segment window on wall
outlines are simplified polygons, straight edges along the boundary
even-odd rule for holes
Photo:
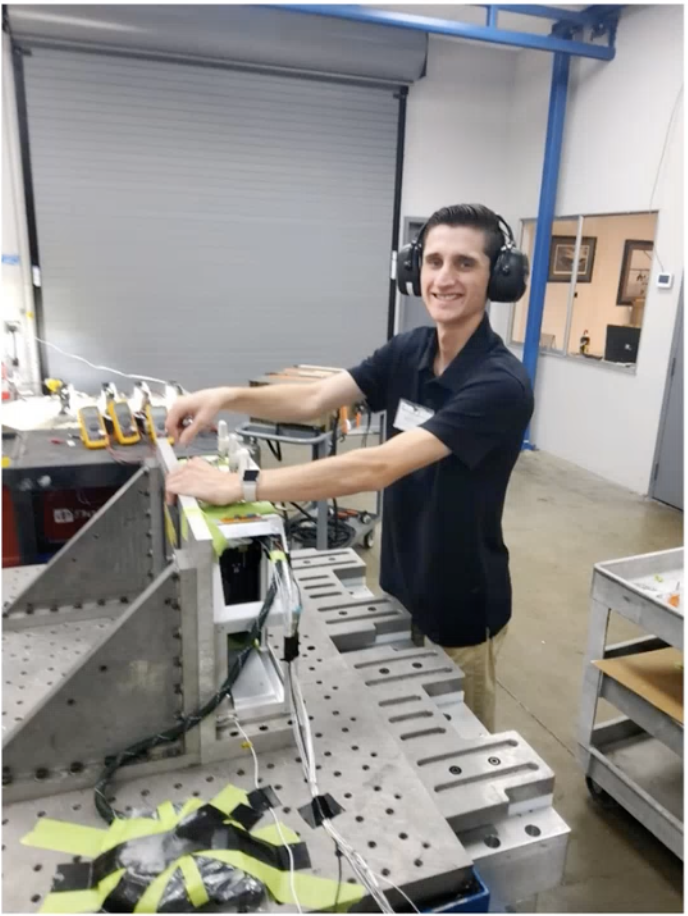
[[[574,358],[633,367],[637,360],[646,296],[650,284],[657,213],[635,213],[626,214],[583,216],[553,220],[540,345],[541,349]],[[530,291],[514,308],[511,338],[514,343],[524,343]],[[523,220],[521,246],[533,262],[536,220]]]

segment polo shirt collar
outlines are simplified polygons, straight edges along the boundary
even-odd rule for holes
[[[467,366],[486,354],[492,348],[496,336],[491,327],[486,313],[481,322],[463,348],[446,368],[442,375],[436,379],[438,383],[450,388]],[[428,342],[422,355],[419,366],[420,370],[428,370],[432,376],[434,370],[434,361],[437,354],[438,344],[437,330],[429,335]]]

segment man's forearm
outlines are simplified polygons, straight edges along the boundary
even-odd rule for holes
[[[289,383],[282,385],[268,385],[252,387],[229,387],[221,389],[223,401],[222,409],[255,416],[259,418],[276,422],[301,422],[313,419],[317,414],[316,384]]]
[[[259,499],[275,502],[283,501],[314,501],[341,497],[361,492],[371,492],[382,488],[386,482],[386,463],[375,448],[354,451],[348,454],[319,460],[303,465],[261,471],[257,491]]]

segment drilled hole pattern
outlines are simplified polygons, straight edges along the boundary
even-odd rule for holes
[[[376,871],[403,887],[406,880],[417,881],[455,867],[457,849],[451,850],[452,834],[441,815],[423,809],[418,803],[418,781],[410,765],[402,759],[389,730],[380,727],[382,717],[372,696],[365,695],[359,679],[347,670],[326,636],[306,626],[302,639],[301,677],[313,727],[320,791],[331,793],[345,809],[336,819],[343,834],[361,850]],[[249,791],[253,789],[253,764],[248,750],[245,756],[198,769],[194,768],[118,784],[116,808],[131,815],[150,810],[166,800],[179,803],[193,797],[209,800],[229,782]],[[26,802],[10,807],[26,810],[20,826],[4,828],[14,850],[5,863],[18,864],[15,886],[22,884],[22,907],[4,907],[10,910],[26,910],[28,893],[43,897],[49,892],[54,865],[48,852],[36,850],[27,856],[27,847],[20,847],[17,840],[34,826],[39,809],[48,817],[96,827],[103,826],[93,810],[92,791],[68,793],[31,803],[30,817]],[[331,842],[310,829],[297,811],[308,799],[294,747],[269,753],[261,750],[258,741],[272,739],[273,721],[246,728],[258,748],[262,785],[272,785],[282,804],[278,816],[307,841],[315,869],[323,876],[337,877]],[[395,850],[392,859],[378,828],[383,823]],[[279,657],[283,647],[279,629],[269,639]],[[17,659],[21,671],[31,671],[20,659],[32,657],[25,652]],[[344,862],[343,881],[355,880]],[[356,616],[367,612],[365,604],[356,607]],[[370,604],[371,611],[381,611],[380,605]],[[402,842],[397,838],[402,831],[408,838]],[[65,861],[64,854],[56,854],[57,861]],[[370,700],[368,711],[362,696]],[[53,671],[56,683],[61,672]],[[80,708],[77,696],[76,715]]]
[[[67,622],[40,626],[30,629],[5,632],[2,637],[2,713],[2,725],[3,733],[23,721],[28,711],[40,702],[103,637],[113,624],[113,620],[100,618],[92,620]],[[109,677],[109,671],[101,671],[99,676],[105,678]]]

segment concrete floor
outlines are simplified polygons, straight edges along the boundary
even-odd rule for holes
[[[560,887],[520,906],[518,910],[542,912],[678,912],[683,910],[683,869],[679,860],[623,810],[605,811],[590,799],[575,753],[583,654],[587,637],[589,593],[593,564],[600,561],[680,546],[683,542],[683,514],[640,497],[560,460],[540,452],[523,454],[512,477],[505,514],[505,537],[510,549],[514,597],[514,614],[498,666],[498,729],[517,729],[556,773],[555,807],[572,829],[565,879]],[[370,588],[377,589],[378,548],[360,553],[368,562]],[[610,639],[630,639],[638,630],[621,619],[610,627]]]

